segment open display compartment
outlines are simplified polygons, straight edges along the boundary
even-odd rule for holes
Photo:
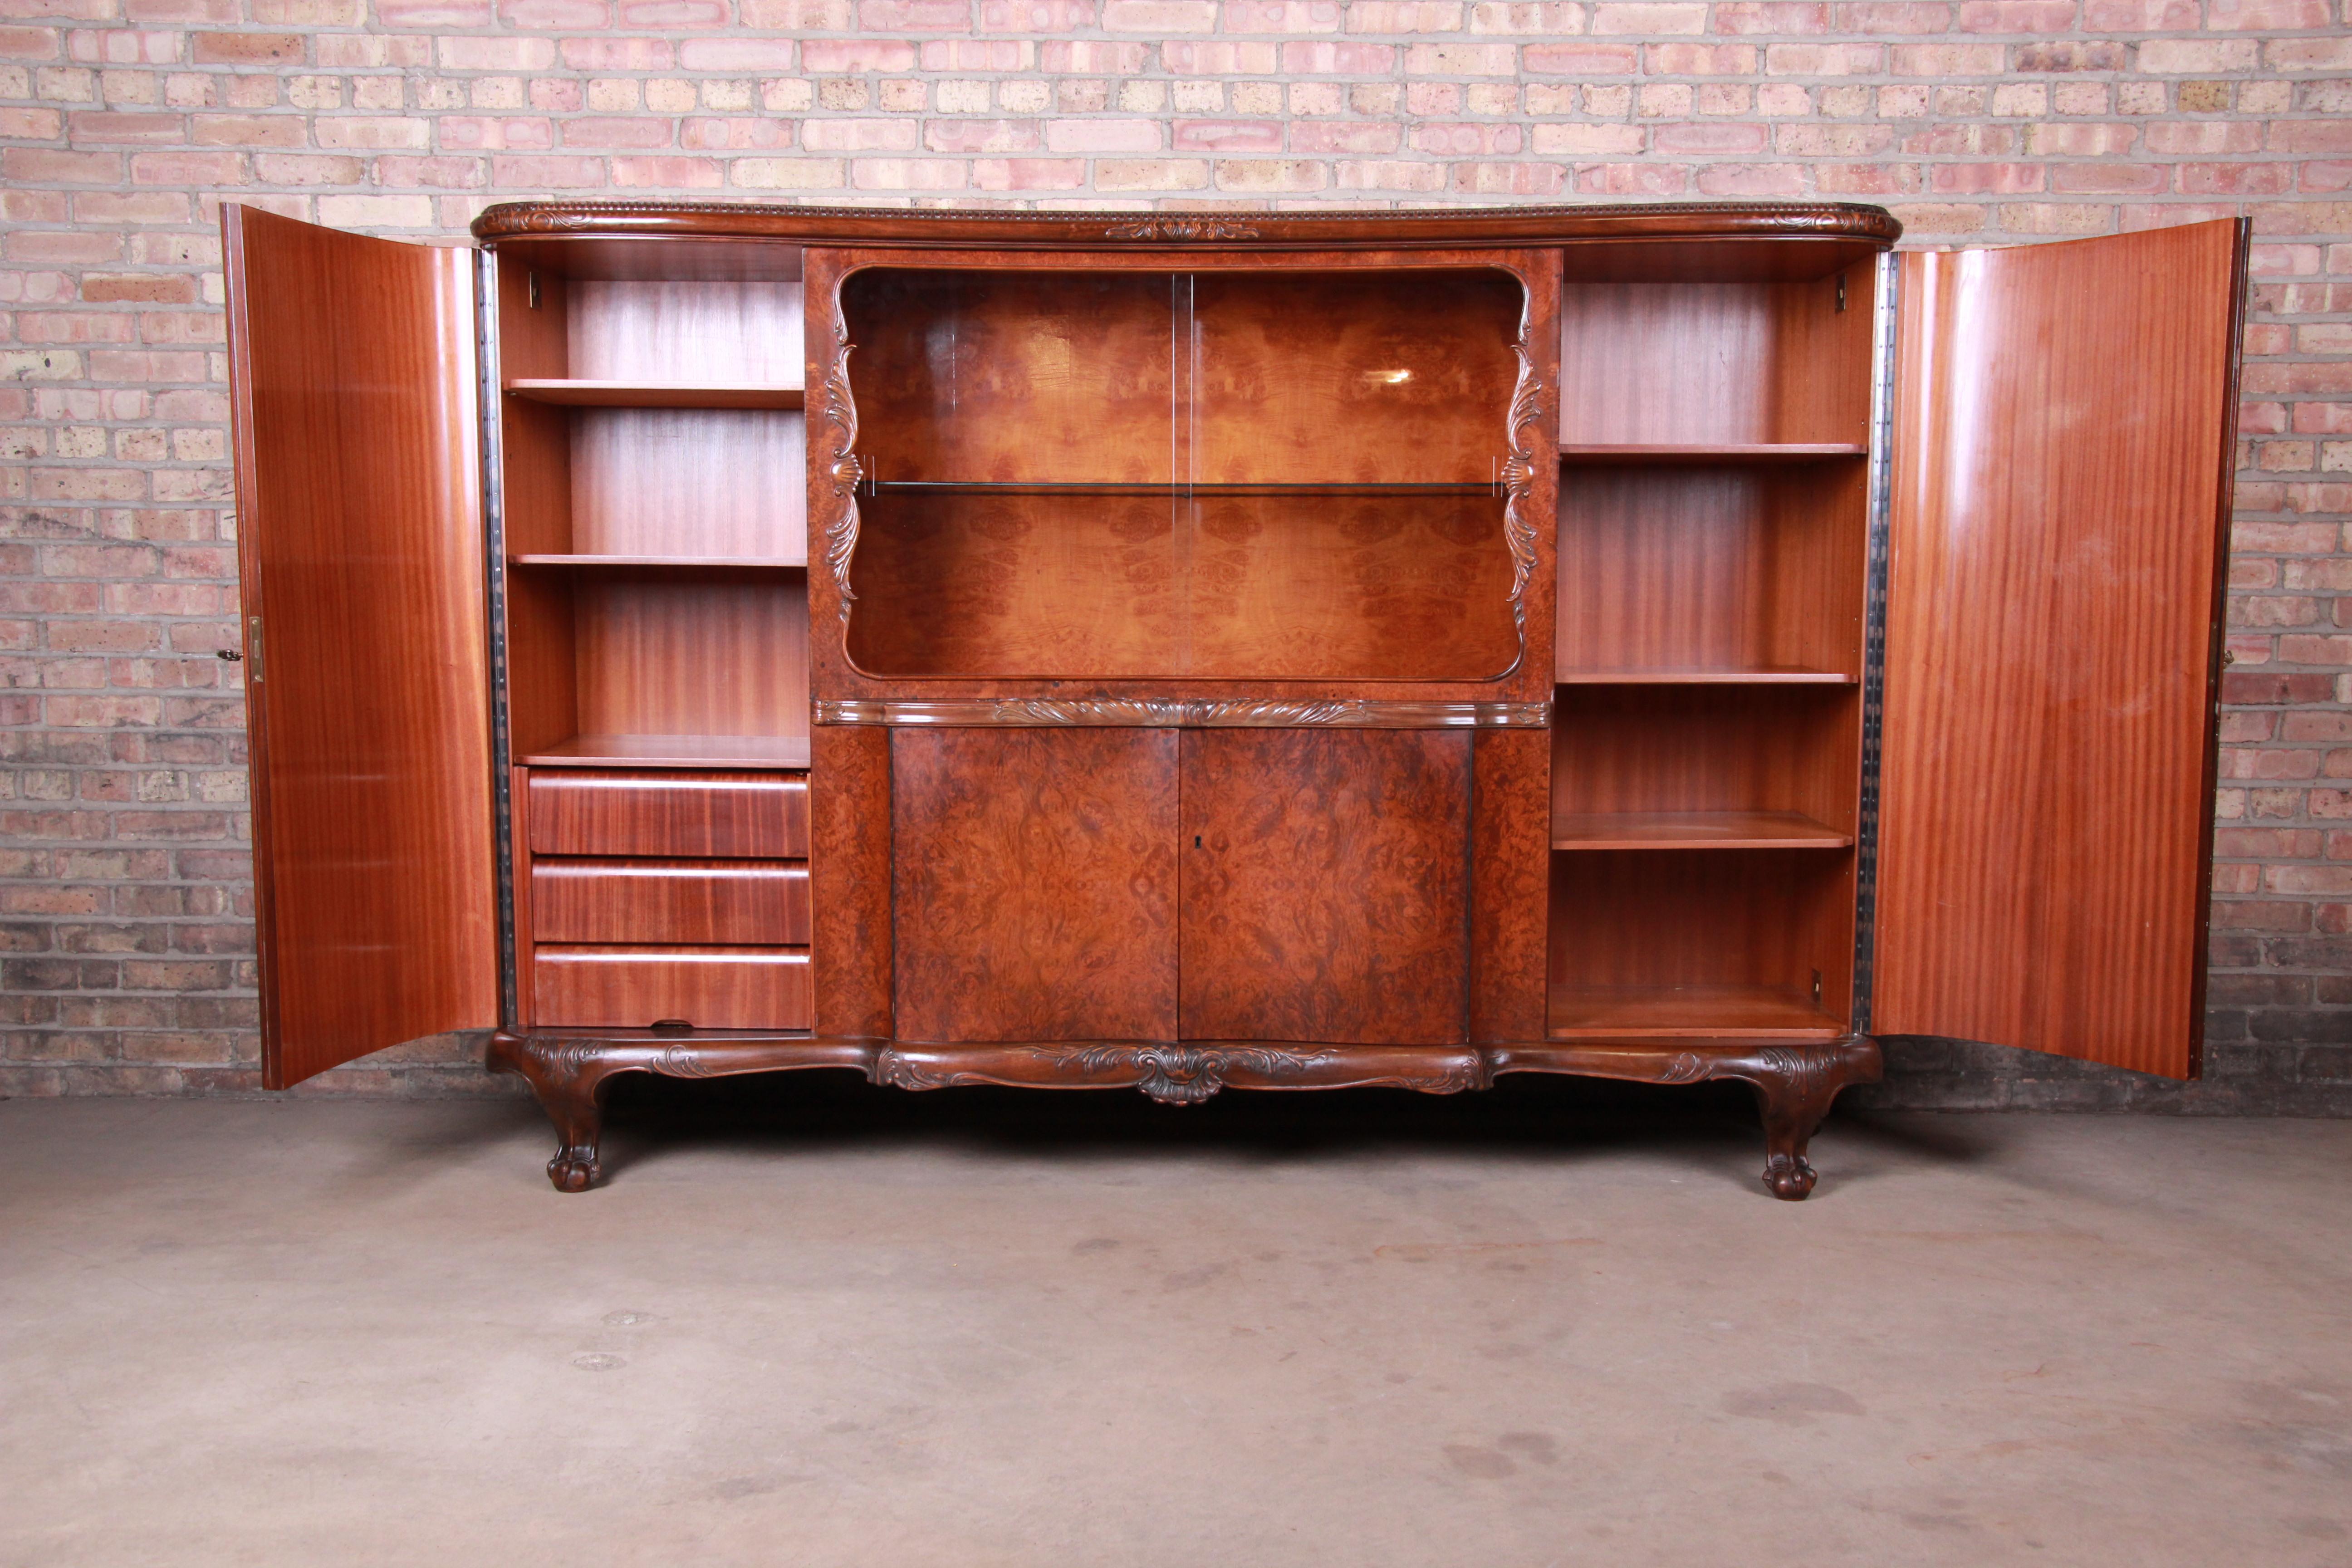
[[[1853,1015],[1855,900],[1869,526],[1868,466],[1876,272],[1856,265],[1821,278],[1644,281],[1580,278],[1572,250],[1563,291],[1558,582],[1549,904],[1549,1031],[1554,1038],[1832,1037],[1849,1031]]]
[[[808,755],[805,432],[800,406],[804,360],[798,247],[739,247],[718,268],[693,247],[573,243],[518,246],[498,260],[500,403],[512,755],[533,765],[803,766]]]
[[[849,271],[841,290],[861,473],[846,655],[859,675],[886,679],[1486,682],[1510,675],[1521,658],[1505,486],[1526,294],[1509,271],[1473,266],[1320,270],[971,269],[898,264]]]

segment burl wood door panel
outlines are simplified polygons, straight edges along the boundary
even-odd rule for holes
[[[894,849],[896,1035],[915,1042],[1173,1039],[1176,1028],[1176,931],[1177,743],[1174,731],[1109,729],[893,731],[891,790]]]
[[[652,773],[541,768],[530,774],[528,809],[530,848],[541,855],[683,857],[800,859],[809,854],[808,780],[801,773],[702,772]]]
[[[698,1028],[807,1029],[813,1019],[812,971],[806,951],[738,949],[568,947],[542,945],[536,949],[531,967],[537,1027],[648,1027],[658,1022],[679,1021]]]
[[[1469,734],[1431,731],[1293,731],[1193,730],[1182,732],[1181,1037],[1444,1045],[1465,1042],[1468,980],[1467,889],[1472,749]]]
[[[473,290],[468,252],[359,237],[231,205],[224,208],[231,391],[253,795],[264,1082],[280,1089],[358,1056],[419,1037],[499,1021],[487,625],[476,408]]]
[[[550,942],[770,945],[806,946],[810,940],[809,870],[805,864],[730,860],[541,859],[531,866],[532,931],[536,940]]]
[[[2242,276],[2241,228],[2227,221],[2068,243],[1906,257],[1886,654],[1883,825],[1874,1030],[1991,1041],[2176,1077],[2193,1074],[2200,1047],[2221,582],[2233,422],[2233,353]]]

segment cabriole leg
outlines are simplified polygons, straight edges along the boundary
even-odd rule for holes
[[[1818,1176],[1807,1157],[1808,1145],[1841,1090],[1851,1084],[1878,1081],[1884,1067],[1878,1043],[1864,1036],[1830,1043],[1762,1047],[1736,1063],[1726,1064],[1710,1076],[1735,1078],[1749,1084],[1757,1098],[1767,1145],[1767,1163],[1761,1179],[1769,1191],[1780,1199],[1798,1202],[1811,1193]]]
[[[617,1059],[598,1041],[499,1035],[493,1037],[488,1064],[491,1070],[515,1073],[527,1080],[558,1131],[559,1149],[546,1168],[551,1182],[560,1193],[580,1193],[588,1190],[601,1174],[600,1150],[604,1090],[613,1074],[641,1065],[631,1060]]]

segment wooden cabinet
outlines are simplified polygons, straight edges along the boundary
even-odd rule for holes
[[[360,238],[233,206],[226,214],[268,1080],[275,1086],[435,1029],[495,1027],[490,1065],[529,1077],[559,1126],[558,1186],[593,1181],[600,1087],[620,1070],[692,1076],[834,1066],[901,1086],[1135,1087],[1172,1104],[1237,1088],[1481,1088],[1511,1070],[1754,1086],[1773,1192],[1810,1191],[1805,1143],[1838,1089],[1878,1072],[1877,1034],[1960,1035],[2187,1077],[2198,1069],[2222,555],[2244,232],[2230,222],[2004,250],[1894,255],[1895,222],[1873,207],[1748,205],[1160,216],[543,204],[491,208],[473,254]]]

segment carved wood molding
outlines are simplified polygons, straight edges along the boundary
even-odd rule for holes
[[[877,1083],[912,1089],[975,1086],[1062,1088],[1135,1088],[1162,1104],[1198,1105],[1228,1087],[1275,1089],[1388,1087],[1446,1094],[1488,1087],[1486,1055],[1474,1047],[1406,1047],[1307,1043],[1097,1041],[989,1045],[890,1045],[877,1056],[871,1075]]]
[[[1519,370],[1507,417],[1506,443],[1509,455],[1501,468],[1505,496],[1505,532],[1514,568],[1509,597],[1520,652],[1512,668],[1527,656],[1526,590],[1539,561],[1539,528],[1556,525],[1556,517],[1539,517],[1531,502],[1539,479],[1538,458],[1554,473],[1559,466],[1556,444],[1540,442],[1547,396],[1531,352],[1533,297],[1522,279],[1523,302],[1518,336],[1512,348]]]
[[[1259,229],[1250,225],[1213,218],[1170,217],[1111,224],[1106,230],[1106,238],[1152,241],[1254,240],[1259,237]]]
[[[1394,700],[1339,699],[1257,700],[1056,699],[1053,698],[915,700],[821,700],[814,705],[816,723],[919,727],[1303,728],[1428,729],[1546,728],[1550,719],[1549,703]]]
[[[1412,210],[1349,209],[1251,214],[1246,225],[1231,216],[850,208],[784,204],[640,201],[500,202],[483,210],[471,226],[476,238],[663,235],[775,239],[801,243],[1066,244],[1124,237],[1250,244],[1372,245],[1433,242],[1543,245],[1591,237],[1727,238],[1766,237],[1851,240],[1891,244],[1901,237],[1901,225],[1883,208],[1835,203],[1690,203],[1442,207]],[[1198,235],[1168,232],[1158,226],[1200,226]],[[1150,235],[1123,236],[1128,228],[1152,228]]]
[[[848,362],[855,346],[849,341],[836,286],[834,311],[834,347],[824,381],[826,422],[834,432],[829,476],[837,510],[825,526],[825,559],[837,592],[839,618],[846,626],[856,595],[850,581],[851,567],[857,542],[860,521],[856,492],[863,475],[862,463],[856,451],[859,422],[848,375]]]

